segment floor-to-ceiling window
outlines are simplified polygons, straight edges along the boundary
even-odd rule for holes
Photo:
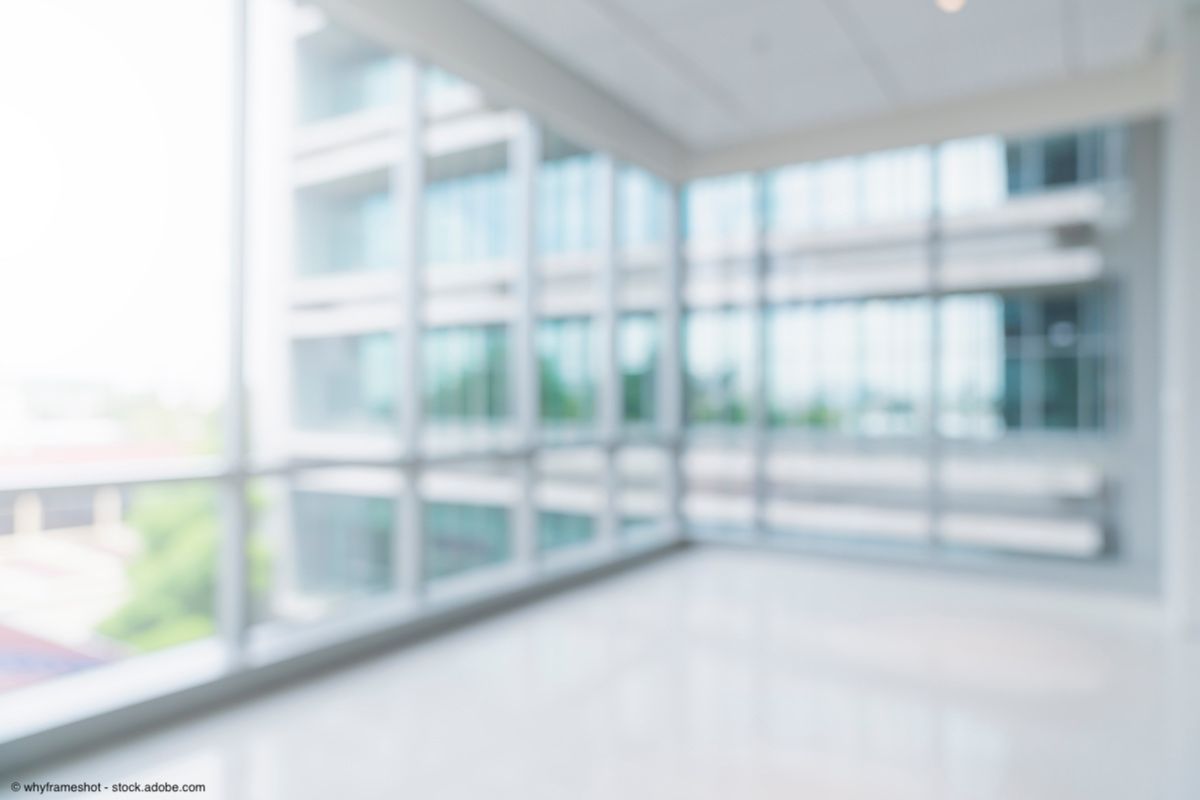
[[[1130,269],[1113,245],[1123,235],[1126,129],[1106,128],[1011,139],[989,136],[782,167],[759,175],[737,174],[695,182],[688,190],[685,360],[687,418],[694,431],[685,464],[691,520],[787,536],[858,541],[885,539],[945,548],[989,548],[1090,558],[1109,551],[1122,506],[1109,491],[1120,441],[1115,435],[1116,359],[1121,333],[1115,328],[1114,298]],[[700,436],[702,423],[723,423],[723,437]]]

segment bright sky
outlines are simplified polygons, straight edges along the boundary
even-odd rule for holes
[[[156,389],[171,397],[186,396],[212,403],[224,380],[230,160],[231,15],[228,0],[0,0],[0,383],[37,376],[85,377],[123,388]]]

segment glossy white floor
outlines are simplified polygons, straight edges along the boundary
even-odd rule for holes
[[[203,782],[207,797],[294,800],[309,798],[823,798],[1070,800],[1200,798],[1200,645],[1180,645],[1157,631],[1154,608],[1111,598],[1037,590],[988,580],[713,548],[692,551],[428,642],[112,748],[21,779]]]

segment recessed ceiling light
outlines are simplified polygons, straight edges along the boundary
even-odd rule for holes
[[[965,5],[966,0],[936,0],[937,7],[943,11],[943,12],[952,14],[961,11]]]

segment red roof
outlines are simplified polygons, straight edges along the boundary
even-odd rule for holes
[[[0,625],[0,692],[72,672],[102,663],[101,659],[28,634]]]

